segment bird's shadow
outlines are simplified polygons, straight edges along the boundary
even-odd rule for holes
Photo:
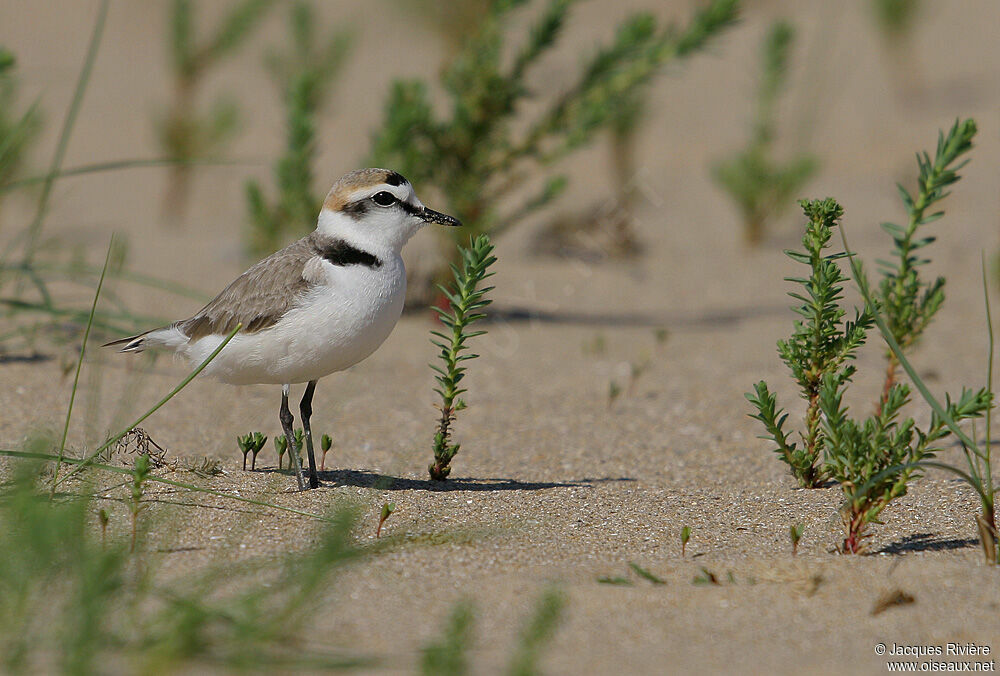
[[[904,554],[910,552],[935,551],[946,551],[962,549],[979,545],[979,540],[975,538],[939,538],[931,533],[914,533],[906,536],[887,545],[877,552],[881,554]]]
[[[580,487],[593,488],[596,483],[624,482],[634,482],[636,478],[628,477],[583,478],[578,480],[560,481],[523,481],[506,478],[477,478],[457,477],[442,481],[398,477],[367,470],[342,469],[317,472],[319,479],[325,484],[336,486],[348,486],[393,491],[416,490],[437,492],[486,491],[531,491],[555,488]],[[279,472],[275,469],[265,469],[264,472]],[[287,469],[281,473],[290,473]]]

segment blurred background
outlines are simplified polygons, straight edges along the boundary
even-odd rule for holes
[[[0,43],[16,61],[4,71],[3,123],[23,142],[0,178],[0,240],[5,262],[100,265],[112,232],[119,232],[118,268],[181,284],[206,298],[249,263],[310,231],[317,206],[336,177],[376,161],[409,174],[424,202],[494,234],[502,260],[497,305],[611,315],[615,309],[663,315],[734,310],[734,284],[784,303],[769,258],[800,238],[796,198],[833,195],[843,203],[862,250],[878,221],[902,217],[894,181],[913,181],[913,155],[958,117],[975,117],[982,129],[958,199],[948,204],[951,225],[959,234],[937,251],[994,250],[998,200],[997,145],[1000,7],[990,0],[943,3],[895,0],[855,0],[851,2],[459,2],[446,5],[419,0],[315,2],[224,0],[110,2],[95,60],[60,165],[63,170],[125,161],[125,167],[57,179],[43,198],[44,183],[17,183],[49,170],[101,10],[100,1],[0,2]],[[150,319],[187,315],[195,306],[191,297],[139,287],[121,288],[123,313],[108,328],[146,328]],[[454,246],[427,229],[407,251],[414,307],[434,300],[433,285]],[[69,284],[46,289],[62,309],[85,307],[96,279],[92,271]],[[2,296],[37,304],[45,295],[7,268]],[[0,343],[0,351],[32,351],[39,336],[33,317]]]

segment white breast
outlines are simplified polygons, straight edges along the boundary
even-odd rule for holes
[[[297,307],[286,313],[276,325],[258,333],[237,335],[206,369],[206,373],[232,384],[270,383],[275,384],[307,382],[350,367],[373,353],[390,334],[401,314],[406,288],[405,271],[401,257],[397,254],[383,258],[382,266],[375,268],[360,265],[336,266],[322,260],[316,276],[326,279],[314,287]],[[200,363],[221,343],[222,337],[210,336],[191,343],[183,353],[194,363]]]

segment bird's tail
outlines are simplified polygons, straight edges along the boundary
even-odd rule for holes
[[[162,327],[131,336],[106,343],[101,347],[122,346],[119,352],[141,352],[148,348],[165,348],[175,350],[183,349],[189,342],[189,337],[178,327],[179,322],[168,326]]]
[[[147,347],[146,338],[151,331],[148,331],[143,333],[109,342],[102,345],[102,347],[118,346],[121,345],[120,352],[141,352]]]

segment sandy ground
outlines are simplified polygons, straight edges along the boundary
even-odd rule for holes
[[[975,643],[1000,651],[1000,577],[983,564],[972,519],[978,503],[970,489],[946,476],[931,475],[886,511],[865,557],[840,557],[839,489],[798,490],[749,419],[744,394],[758,378],[768,380],[793,412],[801,412],[773,344],[791,329],[784,277],[796,269],[780,250],[797,244],[799,217],[790,213],[757,251],[742,247],[737,213],[707,177],[709,163],[742,143],[752,105],[759,41],[771,20],[787,15],[801,28],[790,94],[783,109],[790,142],[803,139],[824,165],[805,194],[839,198],[853,246],[871,261],[889,248],[876,223],[902,216],[893,182],[913,183],[915,150],[932,147],[937,129],[970,115],[981,125],[972,161],[948,202],[928,272],[948,276],[948,300],[914,359],[936,392],[983,383],[986,346],[979,267],[980,251],[995,251],[999,192],[1000,5],[970,1],[928,4],[915,34],[909,81],[901,85],[863,3],[751,2],[741,25],[684,68],[672,68],[654,88],[638,160],[648,190],[635,219],[647,253],[637,260],[595,264],[529,256],[531,224],[498,241],[496,319],[476,347],[483,357],[470,366],[468,408],[458,420],[454,480],[442,487],[426,481],[434,419],[427,316],[406,316],[379,352],[350,371],[321,381],[312,424],[337,440],[320,490],[297,495],[292,478],[273,473],[273,453],[261,455],[264,472],[242,473],[234,436],[250,429],[276,434],[279,388],[197,381],[142,426],[175,458],[221,457],[226,472],[205,485],[318,512],[346,497],[365,507],[359,539],[371,540],[383,501],[398,505],[385,532],[438,544],[401,547],[341,578],[334,603],[316,610],[313,639],[381,659],[384,671],[409,672],[456,602],[468,598],[477,606],[475,673],[500,672],[521,624],[542,591],[554,584],[569,596],[565,618],[542,662],[547,674],[758,673],[884,673],[875,645]],[[60,182],[45,229],[48,251],[81,250],[98,261],[112,230],[128,234],[130,266],[212,292],[241,271],[242,185],[248,176],[268,177],[266,164],[200,170],[187,223],[172,230],[157,221],[163,172],[143,169]],[[149,114],[167,96],[162,3],[113,2],[105,39],[66,165],[155,154]],[[322,124],[320,173],[332,180],[362,158],[387,82],[399,74],[433,76],[446,50],[433,33],[390,4],[343,3],[325,6],[326,18],[358,26],[358,42],[335,99]],[[316,533],[313,521],[269,512],[250,514],[232,501],[152,490],[163,525],[151,537],[172,576],[226,557],[271,554],[306,546]],[[0,2],[0,37],[20,56],[28,95],[39,95],[48,113],[47,150],[68,101],[96,2]],[[154,364],[94,350],[87,361],[71,442],[78,449],[150,406],[185,374],[166,358]],[[13,446],[34,429],[59,427],[70,389],[58,348],[27,364],[10,354],[0,365],[0,444]],[[214,75],[209,86],[232,90],[246,107],[246,127],[234,154],[267,159],[280,148],[281,113],[257,55],[282,37],[283,23],[274,15],[249,50]],[[631,9],[654,8],[665,17],[684,17],[689,3],[634,2],[581,4],[567,32],[567,45],[539,68],[537,84],[566,81],[584,50]],[[605,147],[599,144],[571,161],[572,188],[555,212],[586,208],[610,191]],[[116,282],[112,289],[149,314],[184,317],[197,303]],[[863,412],[878,391],[882,356],[873,345],[862,354],[850,401]],[[628,576],[630,560],[666,580],[666,585],[608,586],[601,576]],[[3,242],[29,219],[30,203],[13,200],[3,206]],[[916,601],[872,615],[880,596],[901,589]],[[798,556],[792,558],[786,530],[795,521],[806,525]],[[719,577],[720,585],[694,585],[704,567]],[[682,558],[678,535],[685,524],[694,533]],[[609,405],[612,380],[626,391]],[[630,386],[629,373],[636,364],[646,367]]]

